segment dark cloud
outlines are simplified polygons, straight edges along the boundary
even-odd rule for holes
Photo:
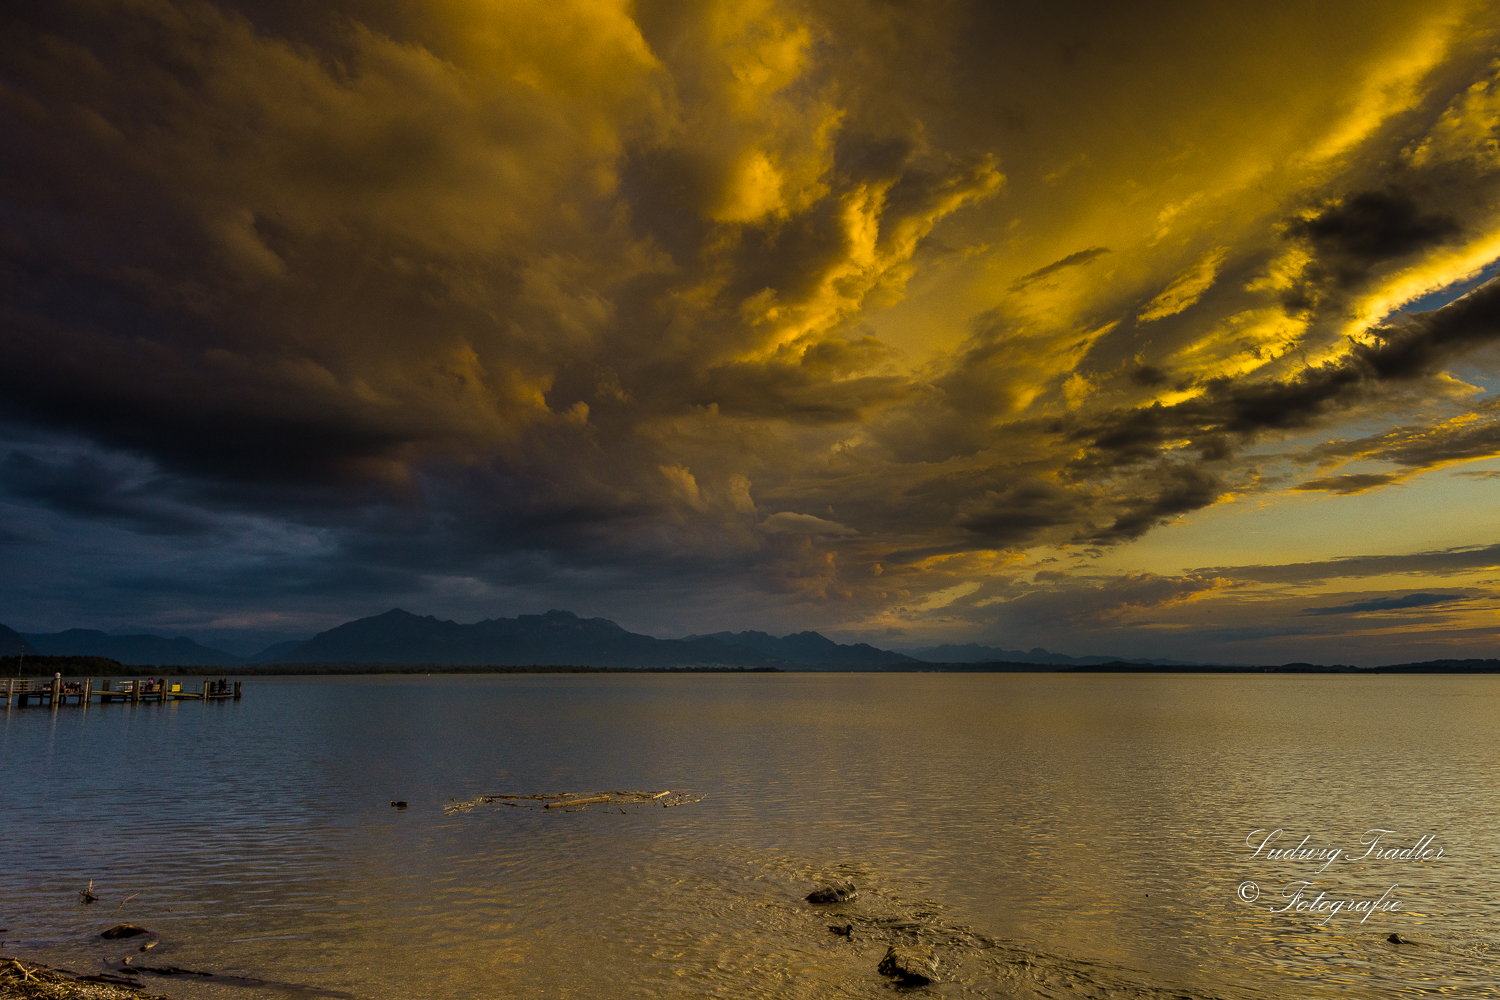
[[[1403,4],[1267,5],[1252,32],[1201,5],[1091,12],[1090,37],[1119,39],[1108,47],[1079,41],[1076,11],[967,4],[834,3],[490,5],[59,0],[10,12],[0,58],[0,411],[11,435],[0,460],[9,546],[44,561],[25,599],[47,616],[69,601],[115,604],[139,622],[150,601],[222,611],[283,596],[331,615],[366,600],[485,618],[509,600],[660,620],[675,600],[726,616],[677,631],[749,628],[743,609],[789,617],[813,607],[842,622],[983,583],[942,607],[979,615],[1026,546],[1119,546],[1257,479],[1247,447],[1387,409],[1392,432],[1298,452],[1337,493],[1375,481],[1325,472],[1347,460],[1390,462],[1407,471],[1496,453],[1491,419],[1463,421],[1445,365],[1497,340],[1494,283],[1440,309],[1337,340],[1384,283],[1489,237],[1493,179],[1469,141],[1486,61],[1460,53],[1423,87],[1380,83],[1380,93],[1432,93],[1332,159],[1318,158],[1339,110],[1430,16]],[[1101,608],[1172,606],[1209,585],[1134,579],[1097,595]],[[1240,196],[1239,163],[1275,164]],[[1307,315],[1288,319],[1277,303],[1299,294]],[[1056,52],[1082,53],[1062,73]]]
[[[1110,253],[1110,249],[1105,247],[1092,247],[1070,255],[1018,278],[1010,287],[1010,291],[1018,291],[1035,282],[1068,268],[1081,266],[1090,263],[1102,255]]]
[[[1367,473],[1318,479],[1293,487],[1300,490],[1330,490],[1347,493],[1358,492],[1400,481],[1412,470],[1427,470],[1448,464],[1492,457],[1500,453],[1500,403],[1484,403],[1453,419],[1433,425],[1402,425],[1376,435],[1349,440],[1327,442],[1307,450],[1300,458],[1321,463],[1357,460],[1388,462],[1401,467],[1406,473]],[[1484,477],[1487,473],[1458,473]]]
[[[1419,252],[1456,241],[1463,231],[1459,221],[1447,213],[1425,210],[1413,193],[1394,186],[1379,190],[1353,193],[1311,217],[1295,219],[1286,225],[1284,236],[1302,242],[1312,255],[1296,283],[1286,290],[1282,299],[1288,311],[1312,316],[1334,314],[1343,308],[1348,296],[1362,288],[1394,262],[1406,260]]]
[[[1076,580],[1065,574],[1038,574],[1038,579],[1049,584],[1005,602],[1000,620],[1013,626],[1042,629],[1059,626],[1086,629],[1106,628],[1128,622],[1138,626],[1141,614],[1153,614],[1197,600],[1233,587],[1231,580],[1212,575],[1164,576],[1149,574],[1128,574],[1109,580],[1086,579]]]
[[[1403,597],[1381,598],[1342,605],[1313,608],[1303,611],[1302,615],[1315,616],[1340,615],[1373,612],[1389,612],[1451,604],[1473,600],[1475,598],[1458,595],[1448,595],[1424,593],[1408,594]]]
[[[1145,388],[1158,388],[1170,384],[1172,380],[1170,374],[1162,369],[1148,365],[1142,365],[1130,372],[1130,378],[1135,384]]]
[[[1353,352],[1355,362],[1367,365],[1372,374],[1378,379],[1412,379],[1435,373],[1442,366],[1464,352],[1492,343],[1500,336],[1500,279],[1493,279],[1436,311],[1420,314],[1399,326],[1374,328],[1375,344],[1358,345]]]
[[[1218,566],[1194,570],[1196,574],[1216,574],[1235,579],[1263,583],[1314,583],[1333,579],[1371,577],[1402,574],[1449,575],[1500,566],[1500,545],[1462,547],[1403,555],[1377,555],[1350,557],[1314,562],[1259,566]]]
[[[163,535],[199,534],[212,530],[216,524],[210,516],[180,496],[174,496],[173,484],[116,456],[113,462],[98,454],[46,455],[40,457],[27,451],[11,450],[0,464],[0,494],[21,502],[38,504],[71,517],[86,519],[98,518],[113,521],[140,533]]]
[[[1048,529],[1076,524],[1087,502],[1085,498],[1051,483],[1032,481],[1011,485],[1002,490],[989,490],[982,496],[964,504],[954,523],[998,546],[1019,546],[1044,534]]]
[[[1395,188],[1357,192],[1310,218],[1298,220],[1287,226],[1288,237],[1306,239],[1316,252],[1317,262],[1313,267],[1342,286],[1352,285],[1363,278],[1370,266],[1454,240],[1462,230],[1458,221],[1445,213],[1424,211],[1412,193]]]
[[[1358,494],[1397,481],[1397,477],[1391,474],[1362,474],[1348,474],[1305,481],[1292,487],[1296,491],[1314,492],[1323,491],[1346,495]]]
[[[1141,477],[1141,484],[1149,489],[1142,497],[1125,499],[1121,512],[1109,527],[1086,536],[1080,540],[1098,544],[1113,544],[1138,538],[1153,528],[1165,523],[1177,516],[1208,506],[1224,491],[1221,479],[1208,470],[1192,465],[1165,463]]]
[[[1398,327],[1376,328],[1371,343],[1354,344],[1343,358],[1306,368],[1288,380],[1255,382],[1220,378],[1208,382],[1200,396],[1171,406],[1160,405],[1109,414],[1106,418],[1081,427],[1060,421],[1054,428],[1088,448],[1071,466],[1081,474],[1153,461],[1171,446],[1197,452],[1207,459],[1219,458],[1269,432],[1295,431],[1310,427],[1357,404],[1369,402],[1390,386],[1437,374],[1442,366],[1466,351],[1500,340],[1500,281],[1492,281],[1441,309],[1416,317]]]

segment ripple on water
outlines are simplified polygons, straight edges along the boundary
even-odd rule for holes
[[[931,675],[251,679],[241,703],[0,712],[0,792],[10,866],[0,873],[6,952],[101,968],[128,953],[96,938],[101,927],[126,918],[161,932],[152,960],[275,981],[236,985],[236,998],[318,988],[362,996],[891,996],[875,967],[889,942],[911,936],[939,947],[947,973],[935,996],[1366,997],[1496,994],[1491,958],[1498,903],[1492,753],[1484,735],[1495,720],[1500,678]],[[1440,864],[1345,864],[1322,875],[1296,863],[1249,859],[1245,836],[1259,827],[1346,847],[1373,826],[1410,841],[1432,833],[1448,852]],[[441,804],[488,794],[643,787],[689,789],[707,798],[681,808],[551,814],[491,806],[445,817]],[[1296,877],[1353,897],[1398,883],[1407,907],[1368,921],[1272,910]],[[856,880],[862,898],[836,907],[851,936],[829,933],[830,912],[802,901],[812,884],[837,877]],[[156,987],[180,997],[225,996],[225,983],[163,981]],[[102,901],[84,908],[76,893],[92,877]],[[1247,879],[1267,894],[1253,904],[1235,897]],[[1396,929],[1414,946],[1384,941]]]

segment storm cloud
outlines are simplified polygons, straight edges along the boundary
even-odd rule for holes
[[[5,612],[28,630],[155,620],[210,624],[269,617],[289,598],[326,616],[351,615],[369,602],[481,618],[563,605],[669,633],[747,628],[911,628],[912,609],[976,608],[1055,559],[1130,548],[1199,512],[1268,491],[1343,503],[1441,467],[1500,455],[1484,384],[1500,334],[1500,283],[1408,316],[1401,308],[1481,273],[1500,253],[1492,4],[1268,5],[1256,29],[1186,2],[1138,15],[1097,4],[1085,17],[1036,6],[715,0],[695,6],[604,0],[478,5],[432,0],[313,9],[272,2],[62,0],[8,12],[0,54],[0,486],[6,559],[45,566]],[[1118,592],[1144,593],[1175,574],[1122,576]],[[1029,596],[1037,620],[1077,622]]]

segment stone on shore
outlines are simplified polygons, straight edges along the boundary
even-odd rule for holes
[[[891,945],[877,968],[881,974],[894,979],[902,986],[925,986],[937,980],[938,960],[932,949],[918,945]]]
[[[858,893],[852,883],[842,882],[837,882],[819,887],[805,897],[808,902],[816,904],[828,904],[848,902],[858,898]]]

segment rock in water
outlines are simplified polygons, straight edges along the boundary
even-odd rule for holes
[[[1397,933],[1393,933],[1388,936],[1387,941],[1394,944],[1409,944],[1411,942],[1403,938]]]
[[[901,986],[925,986],[937,980],[937,957],[931,949],[917,945],[892,945],[877,967],[880,973],[896,980]]]
[[[852,883],[842,882],[835,882],[818,888],[806,896],[806,900],[811,903],[818,904],[831,904],[851,901],[858,898],[858,893]]]
[[[100,933],[100,938],[108,940],[113,940],[145,935],[155,936],[155,933],[145,928],[127,923],[114,926]]]

